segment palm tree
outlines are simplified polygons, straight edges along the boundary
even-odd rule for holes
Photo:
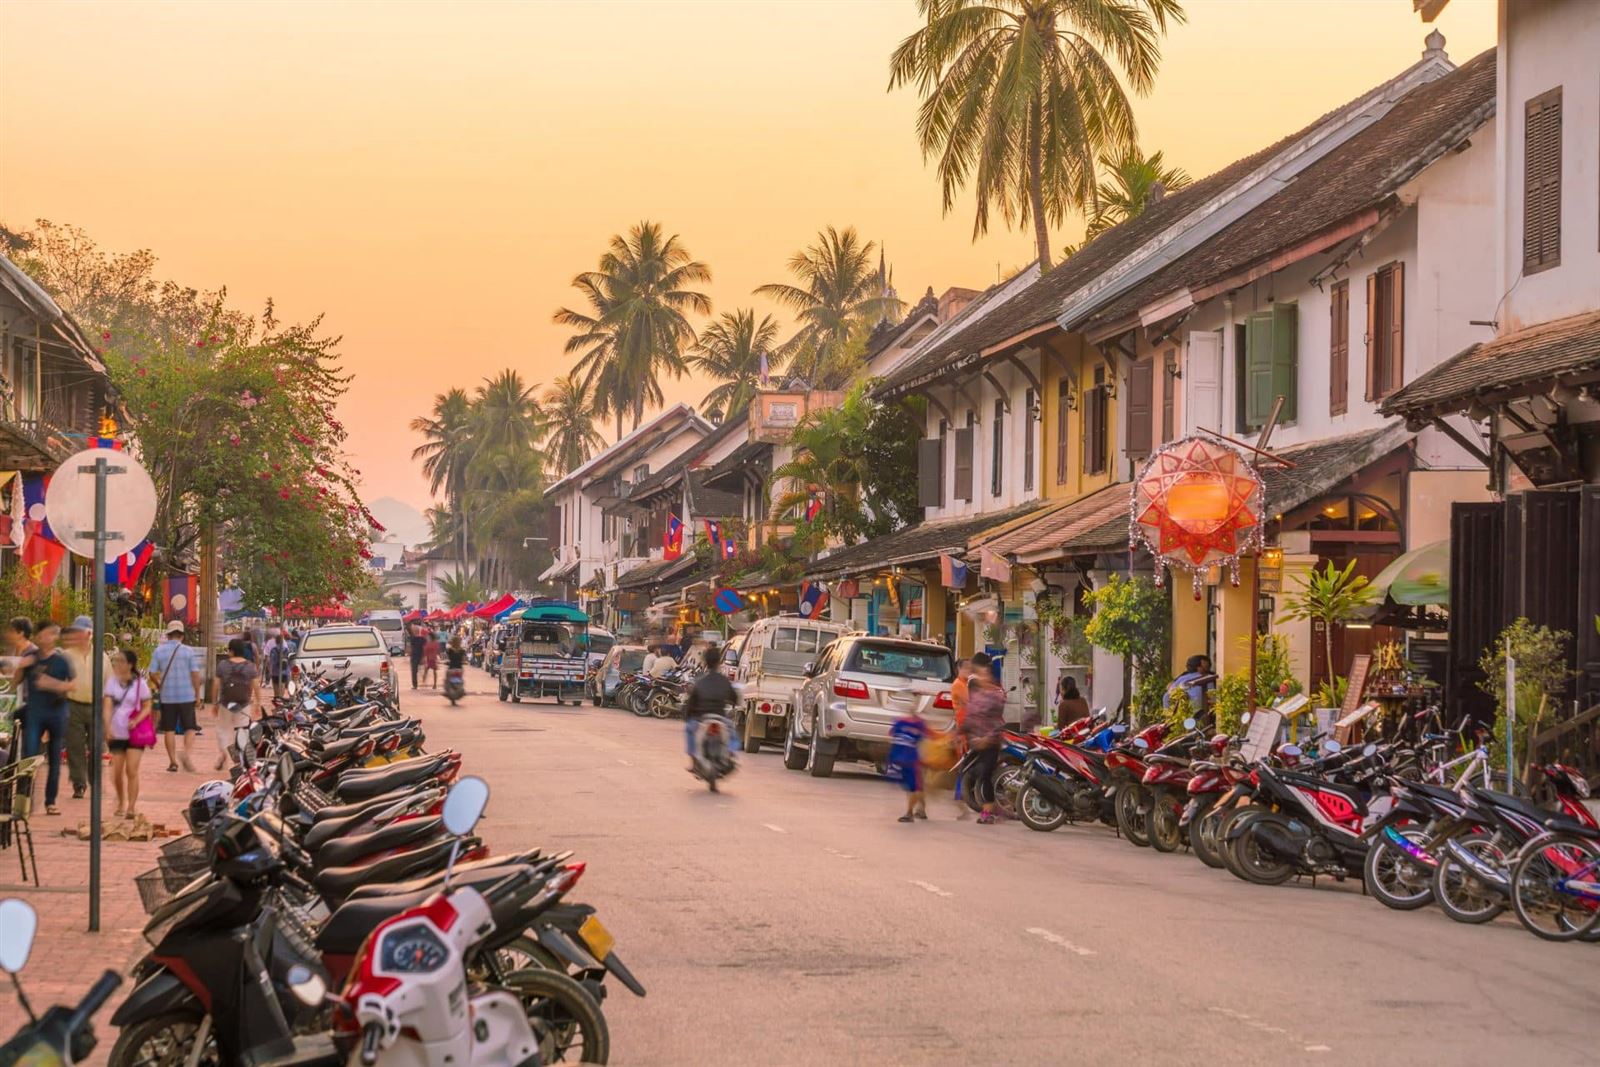
[[[719,382],[701,401],[702,411],[731,414],[747,406],[765,373],[777,374],[784,356],[773,349],[779,326],[770,316],[763,315],[758,322],[753,309],[737,309],[720,317],[701,331],[696,347],[687,360],[691,366]]]
[[[468,572],[463,570],[445,576],[438,584],[450,608],[469,603],[481,603],[488,598],[483,584]]]
[[[1040,268],[1051,267],[1048,226],[1061,224],[1068,213],[1096,206],[1096,157],[1136,143],[1136,123],[1118,74],[1140,95],[1150,92],[1160,59],[1160,39],[1169,24],[1186,18],[1177,0],[918,0],[927,24],[904,40],[891,57],[890,88],[915,83],[923,97],[916,129],[925,158],[936,156],[946,213],[970,181],[978,200],[973,237],[986,233],[992,205],[1008,225],[1032,222]]]
[[[842,231],[830,226],[818,233],[816,242],[791,257],[787,266],[801,284],[774,283],[761,286],[754,291],[796,311],[798,331],[783,347],[783,354],[790,359],[790,373],[816,388],[836,387],[847,381],[854,369],[841,359],[850,344],[879,321],[897,315],[904,304],[886,289],[881,271],[873,266],[874,241],[862,241],[853,226]]]
[[[677,235],[666,236],[659,223],[644,221],[631,228],[626,236],[615,235],[595,270],[578,275],[573,282],[590,307],[586,312],[560,308],[553,320],[578,331],[565,344],[567,353],[582,353],[573,371],[581,375],[585,390],[593,389],[597,411],[615,415],[620,438],[624,413],[631,413],[634,429],[641,423],[644,409],[664,402],[659,379],[663,371],[679,378],[686,370],[684,352],[696,338],[688,314],[710,315],[712,304],[706,295],[690,287],[711,282],[710,268],[693,259]]]
[[[604,446],[604,439],[594,426],[595,404],[574,374],[556,377],[551,389],[547,390],[542,399],[549,435],[547,451],[559,475],[564,476],[583,464],[596,451]]]
[[[462,498],[467,486],[466,470],[478,445],[474,436],[475,417],[472,402],[464,390],[455,388],[436,396],[432,417],[415,417],[411,422],[411,429],[423,435],[424,443],[413,450],[412,458],[422,460],[424,474],[429,478],[431,493],[438,494],[442,489],[448,505],[444,512],[454,515],[460,515]],[[463,523],[453,522],[449,538],[436,542],[441,546],[454,540],[462,558],[466,552],[466,529]]]
[[[536,400],[536,386],[526,386],[518,372],[508,368],[483,383],[476,392],[472,406],[474,458],[483,451],[503,448],[532,450],[547,431]]]
[[[794,430],[790,442],[794,458],[772,471],[772,483],[782,487],[773,500],[771,514],[775,522],[802,511],[813,496],[821,497],[822,512],[817,525],[824,533],[853,540],[867,525],[862,491],[870,476],[866,454],[849,446],[861,440],[870,424],[874,402],[860,386],[851,390],[841,404],[809,413]]]
[[[1101,156],[1101,165],[1109,175],[1109,180],[1100,182],[1097,193],[1099,206],[1087,227],[1085,239],[1092,239],[1111,227],[1141,214],[1151,201],[1152,194],[1158,185],[1163,193],[1172,192],[1189,185],[1193,179],[1182,168],[1165,166],[1162,152],[1158,151],[1146,157],[1135,147],[1129,147],[1117,156]]]

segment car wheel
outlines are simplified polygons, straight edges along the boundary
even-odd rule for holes
[[[760,751],[763,738],[755,734],[755,715],[747,711],[744,715],[741,724],[741,732],[740,737],[743,750],[748,754],[752,755]]]
[[[806,748],[801,747],[795,733],[795,718],[796,712],[791,712],[785,734],[783,761],[786,768],[792,770],[800,770],[806,766],[807,760],[807,752]]]
[[[498,685],[498,697],[499,701],[504,702],[508,700],[508,691],[506,686],[502,680]]]
[[[835,758],[832,754],[824,753],[820,737],[821,722],[813,723],[812,740],[807,749],[806,768],[811,777],[818,778],[830,777],[834,766]]]

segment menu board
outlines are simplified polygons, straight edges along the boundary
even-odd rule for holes
[[[1361,705],[1372,656],[1365,654],[1357,654],[1352,659],[1347,690],[1341,709],[1341,719],[1352,713]]]
[[[1257,709],[1251,717],[1245,739],[1239,749],[1240,757],[1248,763],[1265,758],[1271,751],[1284,719],[1280,712],[1270,709]]]

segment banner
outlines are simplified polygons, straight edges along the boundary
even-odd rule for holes
[[[850,600],[856,599],[860,595],[859,588],[859,581],[856,579],[844,579],[837,583],[836,593],[843,599]]]
[[[37,586],[47,586],[53,582],[67,553],[65,547],[52,538],[35,535],[28,538],[23,548],[21,561],[32,583]]]
[[[163,599],[164,617],[168,620],[180,620],[190,627],[198,624],[197,578],[193,575],[172,575],[165,578]]]
[[[964,588],[968,580],[968,565],[964,562],[946,554],[940,554],[940,566],[941,584],[946,588],[960,589]]]
[[[675,515],[669,514],[666,526],[663,533],[663,559],[669,561],[678,560],[682,555],[684,530],[682,521]]]

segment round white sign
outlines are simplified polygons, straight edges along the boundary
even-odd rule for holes
[[[104,457],[109,468],[121,468],[121,473],[108,473],[106,481],[106,529],[116,535],[105,542],[105,559],[109,561],[133,548],[146,537],[155,519],[157,502],[155,486],[147,470],[129,453],[111,449],[91,449],[77,453],[65,461],[52,476],[46,492],[44,511],[56,539],[77,555],[92,559],[94,550],[96,461]]]

